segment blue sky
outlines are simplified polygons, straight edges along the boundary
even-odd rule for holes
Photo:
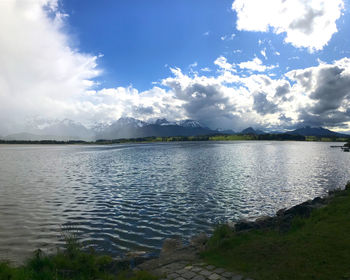
[[[0,62],[0,109],[0,134],[23,130],[30,124],[43,123],[47,120],[71,119],[89,126],[99,123],[110,123],[122,117],[131,117],[146,121],[164,118],[170,120],[195,119],[212,128],[240,130],[248,126],[270,130],[285,130],[307,125],[325,127],[340,131],[350,131],[350,17],[348,0],[180,0],[176,1],[164,0],[113,1],[109,0],[90,1],[86,0],[5,0],[0,2]]]
[[[155,81],[165,78],[170,74],[169,67],[179,67],[185,72],[190,70],[188,66],[196,62],[199,68],[213,68],[213,61],[221,55],[225,56],[230,63],[237,63],[250,60],[256,56],[268,64],[279,64],[279,68],[271,72],[279,75],[285,73],[287,68],[292,69],[302,68],[318,65],[318,58],[328,63],[341,58],[350,53],[350,25],[348,11],[336,22],[339,30],[322,50],[311,53],[305,48],[296,48],[289,44],[284,43],[284,34],[277,35],[271,32],[252,32],[240,31],[236,29],[237,14],[231,9],[232,0],[208,0],[194,1],[183,0],[175,1],[166,0],[138,1],[116,1],[104,0],[96,1],[66,0],[61,2],[62,9],[69,15],[67,28],[76,40],[76,47],[84,52],[96,54],[100,53],[104,55],[99,61],[100,66],[104,69],[104,73],[99,79],[103,87],[127,86],[132,85],[141,91],[149,89]],[[267,60],[262,56],[260,52],[266,48]],[[236,50],[243,50],[237,54]],[[279,56],[274,53],[279,52]],[[234,38],[230,37],[235,34]]]

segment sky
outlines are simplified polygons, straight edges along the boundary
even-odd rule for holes
[[[176,0],[131,0],[127,1],[115,0],[0,0],[0,135],[21,131],[29,124],[50,120],[71,119],[88,126],[101,122],[110,123],[122,117],[132,117],[146,121],[164,117],[170,120],[195,119],[212,128],[231,129],[238,131],[250,126],[267,130],[285,130],[305,126],[322,126],[338,131],[350,131],[350,17],[348,0]]]

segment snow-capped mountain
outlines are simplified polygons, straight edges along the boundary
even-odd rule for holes
[[[153,123],[156,125],[166,126],[171,125],[177,125],[177,123],[175,122],[170,122],[166,119],[164,118],[162,119],[158,119]]]
[[[95,122],[97,123],[93,123],[90,127],[90,128],[94,133],[94,134],[103,132],[108,126],[110,126],[111,123],[109,123]]]
[[[204,127],[201,123],[195,120],[187,119],[186,120],[182,120],[176,123],[180,126],[185,127],[197,128]]]
[[[20,131],[14,134],[4,136],[3,139],[8,140],[79,140],[92,141],[100,139],[110,140],[114,139],[129,138],[148,137],[152,136],[159,137],[184,136],[192,136],[218,134],[236,134],[231,130],[213,130],[206,127],[196,120],[183,120],[175,122],[170,122],[163,118],[151,122],[147,122],[132,118],[126,117],[111,123],[95,123],[89,129],[80,123],[68,119],[60,120],[49,120],[39,119],[28,122],[24,131]],[[312,136],[325,136],[348,137],[348,135],[338,133],[322,128],[303,127],[299,129],[285,133],[290,134]],[[266,133],[260,130],[256,130],[250,127],[243,130],[240,134],[251,134],[258,135]]]
[[[256,130],[251,127],[249,127],[241,131],[241,134],[247,134],[258,135],[265,134],[265,132],[261,130],[258,129]]]
[[[94,135],[93,131],[87,128],[80,123],[69,119],[58,120],[54,119],[43,119],[37,118],[29,121],[26,125],[23,132],[11,135],[12,138],[17,138],[20,140],[41,140],[39,139],[46,140],[94,140]]]
[[[212,130],[201,125],[198,121],[190,120],[185,120],[177,122],[170,122],[165,119],[158,119],[153,122],[144,122],[136,119],[130,118],[122,118],[117,121],[113,123],[103,131],[100,133],[96,134],[96,139],[109,139],[128,138],[147,137],[154,136],[158,137],[179,136],[188,136],[203,135],[214,134],[218,132],[213,130]]]
[[[218,131],[210,129],[202,125],[198,121],[192,120],[183,120],[175,122],[170,122],[165,119],[159,119],[153,122],[148,122],[128,117],[123,117],[111,123],[95,123],[88,128],[80,123],[68,119],[60,120],[42,120],[32,121],[25,130],[17,134],[11,135],[10,139],[22,138],[19,140],[38,140],[42,139],[49,140],[84,140],[88,141],[100,139],[104,139],[108,140],[113,139],[128,138],[147,137],[154,136],[158,137],[181,136],[190,136],[216,134]]]
[[[112,123],[112,126],[117,127],[117,126],[122,127],[126,126],[137,127],[142,127],[148,123],[145,122],[134,118],[128,117],[123,117]]]

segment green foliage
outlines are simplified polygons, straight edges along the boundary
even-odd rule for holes
[[[334,142],[344,142],[348,141],[348,138],[330,137],[302,136],[298,135],[282,134],[264,134],[260,135],[248,134],[235,134],[231,135],[225,134],[218,134],[216,135],[209,135],[187,136],[153,137],[155,136],[148,137],[128,138],[108,140],[102,139],[97,140],[94,142],[87,142],[78,140],[66,141],[44,140],[38,141],[16,140],[0,140],[0,144],[100,144],[104,145],[109,144],[136,143],[168,142],[196,141],[235,141],[258,140],[290,141],[311,141]],[[346,145],[350,146],[350,142]]]
[[[340,137],[325,137],[309,136],[305,136],[305,140],[308,141],[325,142],[344,142],[348,141],[348,138]]]
[[[235,233],[226,226],[218,227],[209,241],[207,251],[202,255],[209,263],[246,274],[255,279],[350,279],[350,273],[350,225],[350,183],[345,191],[337,191],[333,193],[334,197],[330,204],[323,208],[315,209],[309,218],[294,217],[291,230],[286,233],[281,233],[274,230],[264,230]]]
[[[215,136],[211,136],[209,139],[212,141],[232,141],[249,140],[258,140],[256,135],[216,135]]]
[[[7,262],[0,262],[0,279],[3,280],[75,280],[92,280],[96,279],[107,280],[117,279],[124,280],[128,279],[135,280],[155,280],[158,278],[146,272],[140,271],[135,274],[130,271],[128,265],[126,267],[125,262],[119,262],[114,260],[109,256],[96,254],[94,250],[84,251],[81,244],[77,240],[75,233],[70,232],[62,234],[65,240],[65,246],[64,250],[59,250],[55,255],[46,255],[40,250],[35,250],[33,257],[26,262],[23,266],[17,267],[13,267]]]

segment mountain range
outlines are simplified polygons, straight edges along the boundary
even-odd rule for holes
[[[122,118],[109,124],[103,123],[97,123],[88,128],[81,124],[68,119],[46,122],[31,123],[27,128],[25,132],[10,135],[0,138],[4,140],[29,140],[33,141],[38,140],[79,140],[92,141],[100,139],[109,140],[114,139],[147,137],[154,136],[159,137],[182,136],[189,136],[227,134],[239,134],[260,135],[269,133],[272,134],[286,134],[306,136],[331,137],[350,137],[350,135],[338,133],[321,127],[303,127],[292,131],[282,132],[275,131],[273,132],[267,132],[249,127],[239,132],[235,132],[232,130],[214,130],[209,128],[197,121],[188,119],[174,122],[171,122],[165,119],[158,119],[152,122],[147,122],[131,118]]]

